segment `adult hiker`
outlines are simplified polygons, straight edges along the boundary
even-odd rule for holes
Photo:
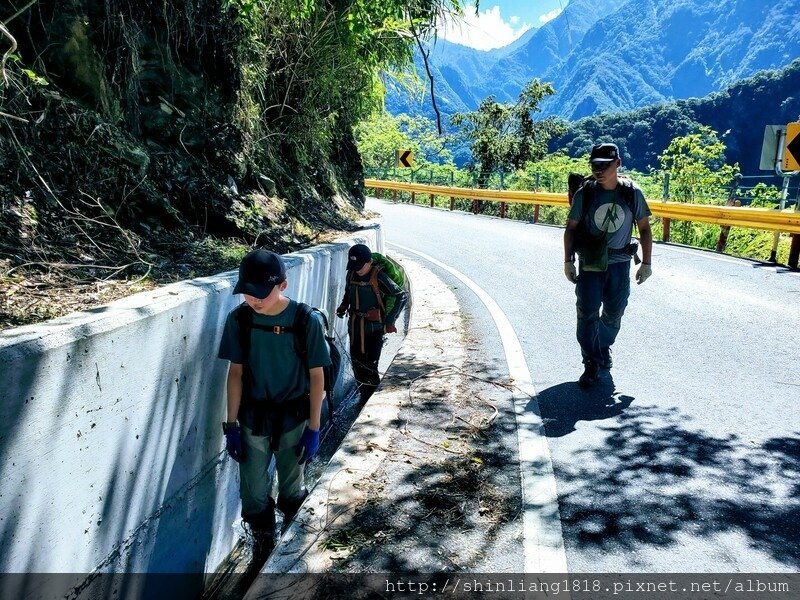
[[[577,336],[583,359],[584,371],[579,380],[579,386],[589,388],[597,382],[600,368],[612,368],[611,349],[620,330],[621,322],[630,294],[630,261],[633,257],[638,264],[637,244],[630,242],[634,223],[638,227],[642,250],[642,260],[635,276],[638,285],[645,282],[651,274],[652,236],[649,219],[651,213],[640,188],[630,179],[620,177],[618,171],[621,165],[619,150],[615,144],[607,143],[593,146],[590,156],[591,177],[574,193],[564,236],[564,272],[569,281],[576,284]],[[579,256],[579,271],[575,271],[575,253]]]

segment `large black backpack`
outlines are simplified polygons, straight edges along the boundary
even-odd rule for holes
[[[330,354],[331,364],[323,368],[324,374],[324,389],[326,393],[329,420],[334,418],[334,390],[340,372],[341,356],[333,338],[327,334],[329,326],[328,321],[324,313],[317,308],[299,302],[292,326],[278,328],[256,324],[253,319],[254,311],[245,301],[236,310],[236,318],[239,326],[240,344],[242,349],[243,363],[244,387],[243,394],[249,394],[252,387],[253,377],[249,360],[252,330],[257,329],[273,333],[290,333],[294,335],[294,348],[306,371],[308,370],[307,331],[311,315],[316,312],[322,316],[325,329],[325,338]]]

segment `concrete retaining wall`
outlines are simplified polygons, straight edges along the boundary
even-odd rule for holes
[[[184,282],[137,295],[82,313],[0,333],[0,573],[78,573],[76,584],[87,584],[86,574],[115,572],[212,573],[233,547],[237,538],[233,526],[239,515],[238,476],[234,463],[226,458],[220,424],[224,417],[224,393],[227,364],[215,358],[225,316],[241,299],[230,295],[236,272]],[[381,229],[376,225],[346,240],[287,255],[288,296],[323,308],[331,318],[343,292],[347,247],[361,241],[383,252]],[[346,337],[345,321],[329,318],[339,340]],[[24,590],[2,590],[2,597],[22,597]],[[348,372],[343,385],[352,385],[352,375]]]

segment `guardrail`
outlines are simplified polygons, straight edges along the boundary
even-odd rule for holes
[[[723,251],[728,229],[732,226],[793,234],[789,263],[792,268],[797,268],[800,249],[800,211],[784,211],[736,206],[705,205],[649,200],[648,204],[653,215],[664,219],[664,241],[669,241],[669,222],[673,220],[692,221],[721,225],[723,229],[717,249]],[[489,201],[500,202],[500,217],[504,219],[508,202],[534,205],[534,222],[538,221],[538,205],[568,207],[567,194],[547,192],[452,187],[374,179],[364,179],[364,187],[392,191],[396,201],[398,191],[410,192],[412,203],[416,203],[416,193],[430,194],[430,205],[434,206],[434,197],[439,196],[450,197],[450,211],[454,208],[455,198],[473,200],[473,211],[477,210],[476,201]]]

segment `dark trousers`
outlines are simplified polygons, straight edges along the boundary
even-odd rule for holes
[[[621,326],[621,320],[625,310],[630,292],[630,260],[625,262],[609,264],[605,272],[592,272],[581,269],[576,286],[577,305],[577,339],[580,345],[584,361],[588,359],[602,363],[602,350],[609,347],[614,343]]]
[[[366,401],[374,392],[380,381],[378,366],[383,344],[383,331],[379,330],[372,333],[365,333],[363,351],[359,331],[351,337],[350,350],[353,371],[358,385],[362,403]]]

